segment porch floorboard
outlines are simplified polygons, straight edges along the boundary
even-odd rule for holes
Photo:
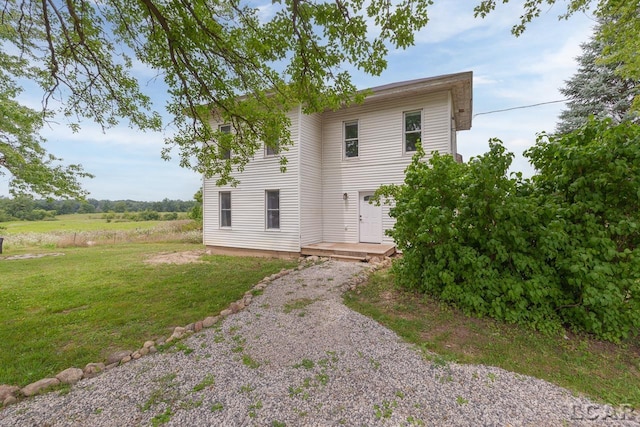
[[[373,257],[382,257],[389,256],[395,253],[396,249],[395,244],[348,243],[341,243],[323,242],[314,244],[306,245],[301,248],[301,254],[308,256],[318,256],[335,258],[339,259],[341,258],[355,260],[366,261]]]

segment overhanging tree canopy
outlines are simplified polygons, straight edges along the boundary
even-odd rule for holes
[[[33,193],[49,196],[80,198],[84,197],[85,193],[81,188],[78,177],[92,177],[78,165],[72,165],[65,167],[59,164],[59,159],[45,151],[42,145],[43,140],[38,135],[44,119],[43,114],[20,104],[14,99],[20,91],[10,79],[6,79],[2,69],[0,71],[0,176],[4,175],[3,169],[13,175],[10,190],[15,195]],[[0,61],[7,56],[0,52]]]
[[[387,50],[411,46],[414,34],[426,25],[429,0],[339,0],[329,1],[293,0],[275,1],[260,9],[257,4],[235,0],[41,0],[3,0],[0,12],[0,76],[6,83],[2,87],[1,108],[7,111],[23,108],[15,102],[19,84],[23,79],[37,82],[44,91],[44,107],[59,103],[74,129],[83,118],[93,119],[106,128],[125,118],[135,128],[157,130],[161,128],[160,118],[135,77],[135,70],[141,66],[153,69],[169,88],[168,110],[173,116],[176,134],[167,140],[168,146],[163,155],[173,146],[179,146],[182,164],[210,176],[219,176],[221,183],[231,181],[233,170],[241,170],[262,141],[285,148],[289,140],[286,113],[292,106],[302,104],[307,112],[319,111],[361,99],[347,71],[351,66],[377,76],[385,67]],[[12,129],[3,127],[0,131],[4,145],[0,146],[2,165],[23,182],[43,182],[38,174],[22,178],[14,162],[24,159],[23,144]],[[62,177],[73,185],[50,189],[34,186],[29,189],[38,192],[54,190],[58,193],[80,191],[75,178],[82,176],[82,170],[75,166],[64,170]],[[540,7],[556,0],[533,0],[525,2],[520,24],[513,29],[518,35],[527,23],[540,13]],[[226,135],[210,127],[208,120],[213,114],[216,119],[232,124],[235,133]],[[476,7],[476,15],[484,16],[496,7],[494,0],[484,0]],[[597,5],[599,13],[606,13],[618,3],[629,9],[628,2],[605,0]],[[568,14],[588,8],[587,0],[570,0],[567,9]],[[233,148],[231,160],[222,158],[219,145]],[[42,149],[36,137],[38,126],[23,128]],[[268,17],[264,10],[274,10]]]

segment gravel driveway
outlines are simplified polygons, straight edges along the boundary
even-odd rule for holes
[[[273,282],[243,311],[230,316],[213,328],[196,333],[167,351],[150,355],[108,371],[100,376],[79,382],[66,394],[51,393],[26,400],[0,411],[0,426],[126,426],[149,425],[185,426],[334,426],[467,425],[471,426],[568,425],[640,425],[629,413],[624,420],[610,408],[573,396],[568,391],[541,380],[512,373],[493,367],[436,363],[425,360],[415,348],[401,341],[394,333],[343,305],[341,295],[347,282],[368,267],[357,263],[327,262],[296,271]]]

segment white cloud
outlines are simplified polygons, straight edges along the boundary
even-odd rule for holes
[[[426,28],[417,35],[416,39],[418,43],[428,43],[433,44],[445,42],[463,36],[468,40],[479,39],[497,35],[508,36],[511,28],[519,15],[518,6],[513,2],[498,7],[485,18],[475,18],[473,9],[476,3],[456,0],[438,0],[428,8],[429,23]]]
[[[102,129],[97,123],[84,121],[81,125],[79,132],[72,132],[65,123],[57,122],[46,125],[43,129],[42,135],[49,141],[56,141],[63,140],[75,144],[116,147],[134,150],[148,150],[150,147],[158,150],[164,145],[164,138],[169,135],[161,132],[141,131],[135,128],[130,128],[123,124],[110,128]]]
[[[256,6],[257,14],[258,18],[261,23],[266,23],[275,16],[278,10],[282,7],[274,2],[270,2],[260,5]]]
[[[496,79],[491,78],[487,76],[479,75],[474,75],[473,78],[473,83],[474,87],[485,85],[495,85],[500,83],[500,81]]]

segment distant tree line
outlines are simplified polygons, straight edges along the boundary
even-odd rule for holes
[[[190,212],[198,202],[194,200],[189,201],[164,199],[160,201],[152,202],[128,200],[98,200],[94,199],[80,200],[49,200],[43,199],[37,200],[27,196],[19,196],[12,198],[0,197],[0,222],[15,220],[41,220],[49,218],[53,218],[57,215],[80,213],[120,213],[143,212],[162,212],[167,213]]]

